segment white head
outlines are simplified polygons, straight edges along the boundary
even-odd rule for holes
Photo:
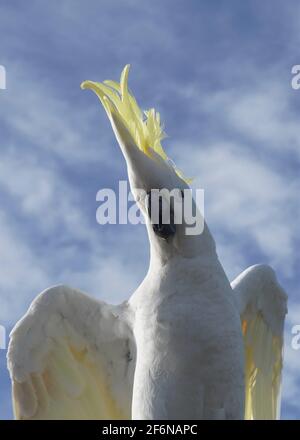
[[[120,84],[112,81],[106,81],[99,83],[88,81],[83,82],[81,88],[91,88],[98,96],[106,111],[126,162],[131,190],[138,205],[145,217],[151,248],[151,255],[165,261],[178,254],[184,257],[195,257],[214,250],[214,242],[206,226],[200,235],[187,235],[185,219],[183,198],[188,188],[188,181],[168,158],[161,145],[161,140],[165,137],[160,121],[160,115],[153,109],[143,113],[138,106],[134,97],[129,93],[127,84],[128,80],[129,65],[127,65],[122,72]],[[163,190],[168,190],[173,195],[161,203],[163,198],[155,198],[159,203],[153,203],[153,190]],[[179,208],[182,212],[182,224],[174,223],[174,218]],[[153,207],[157,208],[154,217]],[[193,209],[197,211],[195,203]],[[162,221],[162,217],[168,221]]]

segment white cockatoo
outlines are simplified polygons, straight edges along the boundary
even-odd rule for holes
[[[274,271],[267,265],[258,265],[248,268],[230,284],[217,256],[214,239],[205,223],[202,234],[186,235],[185,223],[179,224],[165,224],[152,222],[149,195],[152,189],[178,189],[177,197],[183,197],[188,185],[186,179],[168,159],[161,145],[163,134],[159,114],[153,109],[143,113],[127,87],[129,66],[122,71],[120,83],[109,81],[102,83],[84,81],[82,88],[92,89],[98,96],[105,109],[126,162],[131,190],[139,207],[144,215],[150,243],[150,265],[145,279],[128,300],[117,306],[110,305],[92,298],[77,290],[63,285],[51,287],[44,291],[34,300],[26,314],[16,325],[11,334],[8,352],[8,365],[12,382],[14,414],[19,419],[276,419],[279,411],[283,342],[283,326],[286,313],[287,296],[278,283]],[[172,212],[174,204],[167,207]]]

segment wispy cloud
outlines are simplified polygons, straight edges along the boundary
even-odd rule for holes
[[[297,244],[298,230],[299,206],[297,202],[300,183],[299,179],[287,180],[269,166],[266,162],[259,160],[254,151],[252,155],[241,146],[220,142],[204,147],[193,145],[185,145],[184,149],[178,147],[178,156],[180,163],[187,162],[192,174],[200,176],[193,184],[206,188],[206,213],[214,229],[230,235],[232,246],[244,246],[250,242],[262,255],[288,275],[295,269],[295,260],[298,250]],[[182,150],[184,158],[180,156]]]

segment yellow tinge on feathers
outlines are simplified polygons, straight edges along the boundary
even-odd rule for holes
[[[152,150],[167,162],[168,158],[160,142],[166,137],[163,125],[161,125],[160,114],[153,108],[143,112],[138,105],[135,98],[128,90],[128,77],[130,65],[126,65],[121,74],[120,83],[111,80],[107,80],[102,83],[86,80],[81,85],[81,89],[91,89],[97,94],[108,116],[114,111],[122,121],[134,139],[137,147],[145,154],[152,159]],[[188,183],[192,180],[184,177],[181,172],[174,166],[175,171],[179,177]]]

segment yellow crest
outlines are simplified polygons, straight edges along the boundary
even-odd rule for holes
[[[96,93],[109,117],[113,107],[129,131],[135,141],[138,148],[151,159],[151,150],[153,150],[167,162],[168,158],[161,144],[161,140],[166,137],[160,119],[160,114],[153,108],[143,112],[138,105],[135,98],[128,90],[128,77],[130,65],[126,65],[121,74],[120,83],[111,80],[107,80],[102,83],[90,81],[84,81],[81,85],[81,89],[91,89]],[[175,170],[179,177],[188,182],[190,180],[184,178],[179,170],[174,166]]]

